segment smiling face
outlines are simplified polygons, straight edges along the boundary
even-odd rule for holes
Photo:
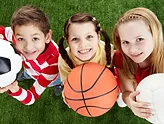
[[[69,34],[67,42],[72,54],[77,58],[82,61],[88,61],[92,59],[95,55],[98,48],[98,44],[100,39],[99,35],[96,33],[95,28],[95,27],[92,22],[87,22],[85,23],[72,23],[69,28],[68,31],[68,33],[69,31],[68,36]]]
[[[46,44],[47,43],[49,43],[51,38],[51,34],[50,32],[45,36],[43,32],[36,26],[32,25],[24,25],[22,26],[16,26],[14,31],[14,35],[16,40],[16,47],[24,56],[25,57],[29,60],[34,60],[45,50]]]
[[[154,43],[152,35],[148,27],[145,23],[144,21],[140,20],[132,20],[134,21],[125,22],[127,23],[122,23],[118,28],[118,32],[120,37],[121,43],[121,47],[124,53],[135,62],[139,64],[143,64],[147,63],[146,60],[150,55],[152,52],[154,48]]]

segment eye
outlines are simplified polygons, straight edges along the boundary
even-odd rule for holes
[[[75,42],[79,41],[79,39],[75,37],[74,38],[73,37],[71,41],[75,41]]]
[[[40,39],[35,37],[31,40],[34,41],[38,41]]]
[[[78,38],[73,38],[72,41],[76,41],[77,39]]]
[[[87,38],[88,39],[90,39],[94,37],[92,35],[88,35]]]
[[[137,38],[137,40],[135,41],[139,42],[144,40],[144,38]]]
[[[19,41],[23,41],[25,39],[23,38],[16,38],[18,42]]]
[[[130,43],[127,41],[123,41],[122,44],[126,44],[125,45]]]

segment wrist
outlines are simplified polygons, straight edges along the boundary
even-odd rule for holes
[[[14,86],[9,89],[11,92],[11,93],[15,93],[18,92],[19,88],[19,87],[20,86],[16,85]]]
[[[129,101],[129,99],[130,101],[129,96],[131,92],[129,91],[127,91],[123,93],[123,100],[128,107],[131,108],[131,106]]]
[[[131,105],[129,101],[129,96],[126,97],[126,102],[127,106],[131,109]]]

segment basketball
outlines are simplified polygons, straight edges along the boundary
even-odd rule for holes
[[[91,117],[96,117],[102,115],[111,109],[117,99],[118,93],[118,88],[115,76],[112,73],[109,69],[104,66],[101,65],[96,63],[85,63],[74,68],[69,74],[64,84],[64,91],[63,95],[66,102],[70,108],[71,108],[79,114],[84,116]]]

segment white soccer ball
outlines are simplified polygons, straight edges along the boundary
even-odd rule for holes
[[[22,59],[20,55],[16,54],[10,42],[2,40],[1,38],[0,40],[0,87],[4,87],[14,82],[16,78],[17,74],[21,69],[22,65]]]
[[[147,120],[152,123],[155,124],[164,124],[164,73],[160,73],[156,74],[153,74],[145,78],[141,81],[137,87],[137,92],[139,89],[140,93],[136,98],[137,101],[142,101],[149,102],[151,104],[150,108],[152,109],[153,113],[153,115],[149,118]]]

